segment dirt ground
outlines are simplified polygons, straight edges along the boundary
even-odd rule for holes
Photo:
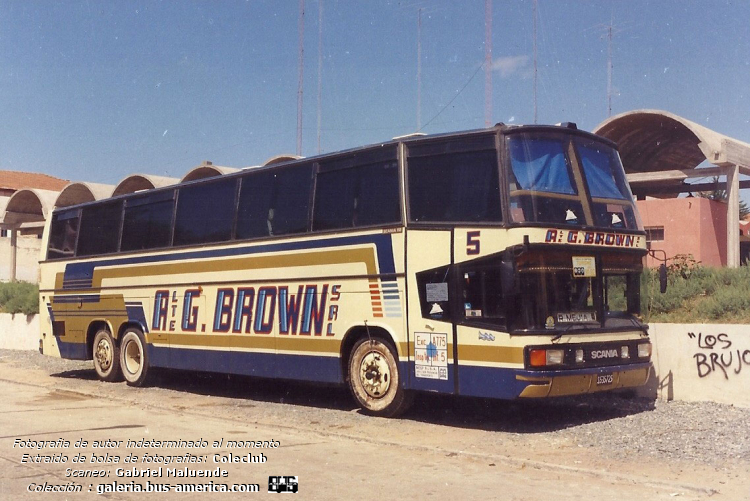
[[[618,433],[618,420],[635,419],[650,409],[627,401],[597,405],[597,400],[547,403],[505,403],[424,395],[417,398],[414,409],[398,420],[362,416],[344,389],[184,372],[160,372],[148,388],[131,388],[122,383],[100,383],[87,364],[46,359],[38,364],[29,356],[4,353],[0,361],[0,499],[80,499],[100,496],[106,499],[142,499],[143,492],[108,492],[98,495],[96,490],[137,488],[184,484],[210,485],[257,484],[262,495],[268,492],[269,476],[297,476],[300,499],[454,499],[547,500],[587,499],[640,500],[677,499],[750,500],[750,458],[742,452],[736,456],[714,455],[693,459],[676,454],[651,454],[644,447],[630,448],[628,434]],[[143,448],[127,440],[204,441],[205,445]],[[190,478],[166,476],[167,469],[183,471],[226,471],[226,477]],[[81,485],[81,492],[29,493],[38,485]],[[277,448],[229,448],[228,440],[279,442]],[[205,499],[206,493],[150,493],[151,498]],[[157,471],[161,467],[161,476],[137,477],[118,476],[118,471]],[[19,444],[40,446],[39,441],[70,442],[68,447],[21,448]],[[28,462],[35,456],[68,457],[65,463]],[[175,463],[177,457],[203,458],[200,464]],[[67,470],[90,475],[99,471],[104,477],[68,477]],[[209,496],[230,499],[248,494],[218,493]],[[95,450],[93,441],[115,441]],[[71,462],[78,453],[86,459],[82,464]],[[249,457],[257,462],[226,462],[229,457],[240,461]],[[127,455],[137,455],[136,462],[125,463]],[[592,440],[591,434],[603,433],[602,440]],[[107,462],[91,463],[92,454]],[[747,427],[733,432],[747,436]],[[89,444],[75,447],[80,438]]]

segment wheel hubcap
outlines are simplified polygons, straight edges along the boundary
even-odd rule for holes
[[[380,352],[369,352],[363,359],[360,368],[360,379],[364,389],[370,397],[379,398],[385,395],[391,383],[390,370],[386,360]]]
[[[112,348],[110,344],[106,339],[101,339],[97,345],[95,354],[97,362],[101,370],[106,371],[110,368],[112,363],[113,357]]]
[[[139,347],[136,342],[130,341],[125,348],[125,364],[128,371],[132,374],[136,374],[141,366],[141,352]]]

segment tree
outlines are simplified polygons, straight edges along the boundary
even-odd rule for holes
[[[696,195],[702,198],[706,198],[710,200],[727,203],[728,197],[726,190],[720,187],[718,175],[713,178],[714,189],[709,191],[697,192]],[[739,202],[739,219],[743,220],[746,216],[750,215],[750,208],[744,200],[740,199]]]

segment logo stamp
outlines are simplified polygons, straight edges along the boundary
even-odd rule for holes
[[[270,493],[298,493],[298,476],[269,476],[268,491]]]

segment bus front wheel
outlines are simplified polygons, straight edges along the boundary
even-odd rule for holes
[[[95,370],[100,380],[110,382],[114,382],[120,380],[122,376],[120,361],[120,354],[116,343],[110,332],[105,329],[101,329],[95,335],[92,348],[94,365]]]
[[[135,386],[143,386],[146,382],[149,369],[148,354],[147,356],[146,345],[143,334],[139,330],[133,329],[127,329],[123,335],[120,345],[120,363],[123,375],[128,385]]]
[[[394,417],[407,409],[410,400],[409,395],[401,385],[399,369],[394,349],[388,343],[376,338],[366,338],[358,340],[350,354],[348,375],[350,390],[366,414],[384,417]]]

